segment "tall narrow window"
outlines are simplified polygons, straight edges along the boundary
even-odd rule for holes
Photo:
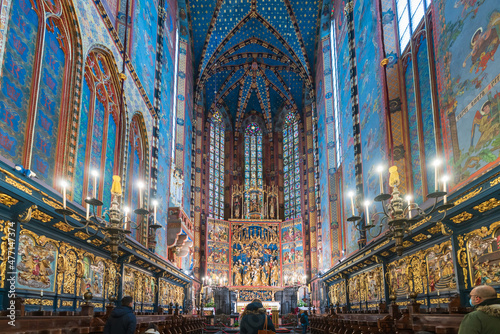
[[[245,147],[245,197],[246,212],[248,213],[261,211],[257,208],[262,207],[263,203],[262,193],[252,189],[262,189],[263,184],[262,171],[262,131],[258,124],[254,123],[247,124],[245,131],[245,139],[244,143]]]
[[[140,224],[144,216],[137,215],[133,212],[136,209],[143,206],[140,202],[139,189],[137,185],[139,181],[146,182],[146,168],[145,164],[146,158],[145,146],[143,140],[144,133],[141,130],[139,125],[141,119],[139,115],[135,115],[132,119],[130,126],[129,140],[128,145],[128,159],[126,175],[126,180],[125,203],[131,210],[131,220]],[[140,233],[137,233],[135,229],[131,229],[132,235],[135,238],[140,242]]]
[[[411,36],[419,24],[432,0],[396,0],[398,23],[399,34],[400,48],[402,52],[409,43]]]
[[[64,152],[69,146],[59,138],[65,138],[68,109],[72,107],[67,101],[72,99],[63,98],[64,93],[68,94],[76,72],[75,67],[76,47],[70,47],[76,44],[73,30],[67,28],[69,20],[66,8],[60,1],[37,1],[13,0],[2,8],[2,15],[8,15],[5,19],[8,24],[4,31],[6,43],[0,53],[0,83],[1,87],[0,94],[0,154],[17,164],[21,164],[35,172],[38,178],[50,185],[56,185],[62,170]]]
[[[301,217],[300,174],[298,123],[293,113],[289,113],[286,117],[283,132],[283,150],[284,172],[284,186],[285,212],[285,220]]]
[[[340,96],[338,76],[337,69],[337,56],[336,39],[335,22],[333,19],[331,26],[330,40],[331,48],[331,66],[332,70],[333,102],[334,113],[335,131],[336,162],[337,168],[339,168],[341,164],[343,159],[343,155],[340,136],[340,102],[339,100]]]
[[[209,178],[209,216],[215,218],[220,219],[224,219],[224,144],[225,132],[224,123],[220,112],[216,111],[211,120],[210,125],[210,155]]]
[[[79,124],[77,153],[74,183],[74,200],[78,203],[83,203],[84,198],[96,196],[103,199],[104,207],[109,207],[111,199],[111,193],[112,175],[116,173],[115,165],[119,160],[118,148],[119,144],[117,137],[120,121],[117,108],[118,104],[117,98],[117,76],[111,74],[109,63],[104,55],[99,52],[91,52],[87,59],[85,67],[85,78],[82,89],[83,93]],[[91,177],[90,173],[91,169],[97,171],[99,176],[96,190],[93,186],[93,182],[89,182]]]

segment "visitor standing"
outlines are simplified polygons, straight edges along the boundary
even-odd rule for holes
[[[240,334],[258,334],[258,331],[264,329],[267,321],[267,330],[274,332],[276,332],[274,325],[271,318],[267,315],[266,310],[259,299],[254,299],[252,303],[248,304],[242,314],[240,325]]]
[[[121,301],[121,306],[114,308],[109,317],[104,328],[104,334],[134,334],[136,327],[136,317],[133,310],[133,298],[130,296],[124,296]]]
[[[306,334],[308,326],[309,326],[308,313],[307,311],[304,311],[301,316],[300,321],[300,322],[302,326],[302,334]]]
[[[494,288],[490,286],[482,285],[474,288],[470,294],[470,304],[475,307],[474,311],[464,316],[459,329],[459,334],[498,334],[500,330],[500,301]]]

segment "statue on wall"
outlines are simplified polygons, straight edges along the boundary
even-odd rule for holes
[[[175,207],[180,207],[182,204],[183,185],[184,183],[182,172],[179,168],[173,168],[172,170],[171,181],[171,189],[170,206]]]

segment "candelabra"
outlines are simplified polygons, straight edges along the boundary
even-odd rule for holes
[[[63,208],[58,208],[55,211],[63,216],[65,223],[75,229],[85,229],[87,233],[91,236],[97,235],[99,231],[105,236],[104,241],[106,241],[110,247],[111,258],[115,263],[118,258],[118,248],[124,242],[127,235],[131,233],[130,229],[140,229],[145,221],[148,224],[148,219],[149,211],[142,207],[142,189],[144,185],[142,182],[138,184],[139,190],[139,202],[141,207],[133,211],[137,216],[146,216],[140,223],[134,222],[128,219],[128,215],[129,209],[125,207],[120,208],[120,201],[122,194],[119,176],[113,176],[113,181],[111,191],[111,204],[109,209],[104,210],[101,217],[97,217],[97,208],[103,206],[103,202],[97,199],[97,172],[92,171],[94,178],[93,198],[89,198],[85,199],[86,207],[86,219],[80,221],[81,226],[76,226],[70,223],[66,216],[70,216],[75,213],[66,207],[66,191],[68,186],[66,182],[61,183],[63,194]],[[161,227],[156,221],[156,214],[157,202],[153,200],[154,212],[154,218],[153,223],[147,226],[151,229],[152,236],[156,234],[156,230]],[[93,229],[96,232],[90,233],[89,228]],[[89,213],[92,205],[92,215]]]
[[[409,194],[404,201],[398,188],[400,181],[396,166],[389,167],[389,185],[393,188],[391,194],[384,193],[383,180],[383,166],[377,168],[380,178],[380,194],[373,200],[382,203],[383,211],[374,214],[370,216],[369,209],[371,203],[366,200],[364,204],[366,209],[365,218],[365,225],[360,216],[355,215],[354,208],[354,192],[349,194],[351,200],[352,214],[347,220],[353,223],[356,229],[362,232],[367,233],[372,237],[378,237],[386,224],[388,228],[388,237],[395,240],[395,247],[397,255],[401,257],[403,250],[403,239],[409,233],[411,225],[424,218],[430,220],[431,215],[437,212],[442,216],[435,221],[440,225],[446,216],[446,212],[455,205],[447,202],[447,192],[446,187],[449,179],[446,175],[441,179],[443,186],[442,192],[438,188],[438,167],[441,162],[435,161],[435,192],[428,194],[428,198],[435,200],[431,208],[427,213],[412,201],[412,197]],[[438,201],[442,198],[443,200],[442,204],[438,206]]]

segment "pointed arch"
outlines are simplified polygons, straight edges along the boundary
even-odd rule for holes
[[[102,199],[105,207],[109,207],[111,196],[112,175],[120,175],[121,165],[123,157],[120,153],[123,143],[120,139],[124,133],[125,113],[120,111],[119,102],[119,85],[118,72],[111,52],[100,47],[94,47],[88,54],[86,59],[82,92],[82,100],[78,128],[75,170],[73,183],[74,195],[74,201],[83,205],[85,197],[96,197]],[[96,190],[90,180],[90,170],[96,170],[99,175]]]

